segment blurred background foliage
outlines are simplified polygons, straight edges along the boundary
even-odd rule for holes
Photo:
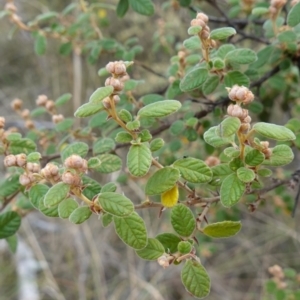
[[[136,256],[133,250],[123,244],[116,235],[112,226],[104,229],[94,217],[79,227],[57,218],[50,219],[37,212],[31,212],[22,223],[17,255],[11,254],[7,248],[1,244],[0,273],[0,299],[15,299],[26,300],[20,284],[20,261],[30,261],[29,268],[36,276],[30,279],[36,284],[41,299],[100,299],[119,300],[124,299],[157,300],[190,299],[180,281],[180,267],[173,266],[165,270],[155,263],[143,261]],[[207,237],[199,239],[198,251],[213,283],[209,300],[227,300],[285,299],[273,294],[271,274],[267,271],[269,267],[276,264],[284,268],[293,268],[296,274],[300,272],[299,211],[294,219],[289,215],[294,203],[293,192],[278,188],[266,196],[265,200],[257,211],[251,214],[243,203],[233,208],[224,210],[219,206],[212,208],[209,221],[225,219],[242,220],[243,228],[238,235],[229,239],[213,240]],[[37,95],[44,94],[54,99],[66,92],[78,93],[74,68],[80,66],[80,103],[84,103],[95,89],[104,84],[104,79],[96,74],[109,61],[116,60],[115,53],[102,53],[96,56],[91,49],[86,49],[79,57],[75,54],[59,55],[61,44],[53,39],[48,39],[45,56],[37,56],[34,52],[34,39],[30,33],[15,29],[5,17],[0,22],[1,31],[0,36],[0,96],[1,114],[7,118],[9,126],[23,126],[10,108],[10,101],[16,97],[21,98],[29,109],[34,108]],[[146,17],[130,11],[122,19],[117,17],[114,10],[101,7],[96,10],[97,21],[105,37],[115,39],[123,44],[130,39],[137,41],[135,63],[131,71],[131,78],[145,81],[133,91],[137,98],[149,93],[163,94],[168,85],[167,71],[171,57],[177,53],[179,43],[188,37],[186,31],[194,13],[188,9],[174,6],[175,1],[154,1],[156,8],[154,16]],[[273,101],[278,92],[278,85],[273,82],[264,86],[262,100],[265,107],[260,116],[262,120],[275,119],[277,123],[284,124],[291,115],[290,106],[281,98],[274,105]],[[16,4],[25,24],[39,14],[49,11],[61,11],[73,1],[59,0],[46,1],[38,0],[17,0]],[[187,139],[174,137],[167,142],[174,145],[165,155],[165,161],[170,163],[188,152],[200,157],[210,150],[196,149]],[[163,221],[170,216],[167,210],[159,219],[157,209],[141,210],[151,237],[162,231],[173,231],[168,222]],[[118,179],[121,189],[136,202],[145,200],[141,186],[114,173],[108,177],[102,176],[100,181],[107,182]],[[217,18],[221,15],[204,1],[195,1],[197,8]],[[245,40],[240,43],[258,51],[260,44],[252,40]],[[64,107],[66,116],[72,116],[79,103]],[[290,171],[278,170],[276,175],[280,178],[296,169],[298,158]],[[287,288],[299,289],[299,279],[295,274],[293,284]],[[227,1],[219,1],[225,12],[229,8]],[[214,111],[214,117],[220,119],[221,109]],[[106,1],[108,7],[116,5],[118,1]],[[209,127],[209,115],[203,124]],[[157,74],[146,69],[149,65]],[[105,1],[88,1],[97,4]]]

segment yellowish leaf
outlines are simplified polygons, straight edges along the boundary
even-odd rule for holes
[[[162,203],[164,207],[172,207],[176,205],[178,201],[179,194],[177,185],[176,184],[173,188],[165,192],[161,195],[161,203]]]

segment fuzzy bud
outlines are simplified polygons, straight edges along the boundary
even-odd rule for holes
[[[15,155],[9,155],[5,157],[4,160],[4,164],[6,167],[10,167],[18,165],[17,164],[17,160]]]
[[[242,132],[248,131],[250,128],[251,127],[249,123],[242,123],[239,130]]]
[[[59,176],[59,170],[58,166],[52,163],[48,163],[41,171],[42,176],[47,179],[52,179],[54,177]]]
[[[263,149],[267,149],[269,146],[269,142],[267,141],[263,141],[259,143],[261,144],[259,145],[261,145]]]
[[[111,108],[111,102],[109,97],[104,98],[102,101],[102,105],[103,103],[104,108],[109,109]]]
[[[158,264],[164,268],[168,267],[170,265],[169,260],[169,256],[166,254],[164,254],[157,259]]]
[[[202,29],[206,26],[205,22],[203,20],[199,19],[194,19],[190,22],[191,26],[201,26]]]
[[[73,154],[65,160],[64,165],[67,169],[68,168],[76,169],[82,172],[86,172],[87,170],[87,161],[78,155],[74,154]]]
[[[203,30],[202,30],[200,35],[202,39],[206,40],[207,39],[208,39],[210,35],[210,31],[209,31],[205,29]]]
[[[25,186],[29,185],[32,181],[33,177],[32,179],[29,175],[25,174],[21,174],[19,178],[19,181],[21,185]]]
[[[275,277],[280,278],[278,279],[282,279],[284,278],[284,274],[282,268],[280,266],[276,265],[273,266],[268,268],[269,273]]]
[[[4,117],[0,117],[0,129],[4,128],[5,126],[5,118]]]
[[[36,101],[36,104],[39,106],[45,106],[47,102],[48,98],[46,95],[39,95]]]
[[[217,42],[214,40],[210,40],[210,44],[211,48],[217,48]]]
[[[264,150],[263,151],[264,154],[266,159],[270,158],[272,154],[272,149],[269,148]]]
[[[243,104],[247,104],[253,101],[254,100],[254,96],[252,92],[246,87],[242,86],[234,85],[232,88],[228,89],[229,93],[228,95],[231,100],[233,101],[242,102]]]
[[[17,166],[22,167],[26,165],[27,159],[27,158],[26,154],[22,153],[20,154],[19,154],[15,156],[16,158],[16,162]]]
[[[236,105],[230,104],[227,109],[227,111],[228,115],[233,117],[237,117],[239,118],[243,116],[243,109],[238,105]]]
[[[241,121],[244,123],[251,123],[251,119],[252,120],[250,116],[248,116]]]
[[[242,117],[241,115],[241,120],[246,119],[244,118],[248,117],[249,111],[246,109],[242,109],[243,113]]]
[[[210,156],[206,158],[205,163],[210,167],[215,166],[219,164],[220,164],[220,159],[218,157],[212,156]]]
[[[113,86],[115,92],[121,91],[123,89],[124,85],[120,80],[112,77],[108,77],[110,78],[107,78],[105,82],[105,86]]]
[[[115,62],[114,67],[114,73],[117,75],[122,75],[126,73],[126,65],[121,61],[117,62]]]
[[[69,171],[67,171],[63,173],[62,177],[62,181],[67,184],[74,186],[79,186],[81,184],[81,180],[80,176],[76,174],[73,174]]]
[[[16,111],[20,110],[22,106],[23,102],[22,100],[18,99],[14,99],[11,104],[12,109]]]
[[[40,170],[40,165],[37,163],[28,162],[26,166],[27,170],[33,173],[38,173]]]
[[[117,104],[120,102],[120,97],[118,95],[114,95],[113,98],[114,103]]]
[[[52,100],[47,100],[46,104],[45,105],[45,106],[48,111],[52,111],[55,106],[55,102]]]
[[[64,116],[61,114],[57,115],[53,115],[52,118],[52,122],[55,124],[59,123],[64,120]]]
[[[203,22],[208,23],[209,19],[207,15],[203,13],[202,14],[201,12],[197,14],[196,18],[203,21]]]
[[[26,120],[25,125],[26,128],[29,129],[34,129],[35,127],[34,122],[31,120]]]
[[[122,84],[126,81],[130,79],[129,75],[127,73],[125,74],[121,77],[118,79],[120,80]]]
[[[21,116],[25,119],[29,117],[30,116],[30,112],[29,109],[25,109],[21,112]]]
[[[115,66],[114,62],[110,62],[105,66],[107,67],[105,67],[108,72],[112,74],[115,72]]]

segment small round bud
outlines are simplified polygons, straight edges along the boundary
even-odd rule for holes
[[[12,109],[18,111],[16,110],[20,110],[22,106],[23,102],[22,100],[18,99],[14,99],[11,104]]]
[[[267,141],[263,141],[259,143],[261,144],[259,145],[261,145],[263,149],[267,149],[269,146],[269,142]]]
[[[201,12],[197,14],[196,18],[203,21],[203,22],[208,23],[209,19],[207,15],[203,13],[202,14]]]
[[[34,122],[31,120],[26,120],[25,125],[26,128],[29,129],[34,129],[35,127]]]
[[[26,166],[27,170],[33,173],[38,173],[40,170],[40,165],[37,163],[28,162]]]
[[[65,160],[64,165],[66,168],[70,168],[77,169],[82,168],[84,163],[84,159],[78,155],[74,154],[73,154]]]
[[[105,82],[105,86],[113,86],[114,90],[115,91],[117,92],[122,90],[124,86],[124,85],[119,79],[111,77],[110,77],[108,78],[107,78]]]
[[[247,132],[250,128],[251,127],[249,123],[242,123],[239,129],[241,132]]]
[[[119,79],[123,85],[123,81],[124,82],[130,79],[129,75],[126,73],[126,74],[119,78]]]
[[[36,104],[39,106],[45,106],[47,102],[48,98],[46,95],[39,95],[37,99],[36,100]]]
[[[251,123],[251,119],[252,120],[250,116],[248,116],[241,121],[244,123]]]
[[[122,75],[126,73],[126,64],[125,66],[124,62],[120,61],[119,62],[115,62],[114,68],[115,69],[114,72],[116,75]]]
[[[62,177],[62,181],[67,184],[74,186],[79,186],[81,184],[81,180],[80,176],[76,175],[78,174],[73,174],[69,171],[67,171],[63,173]]]
[[[206,25],[204,21],[199,19],[193,19],[190,24],[192,25],[190,26],[199,26],[203,29]]]
[[[114,62],[110,62],[105,66],[107,67],[105,67],[108,72],[112,74],[115,72],[115,66]]]
[[[21,116],[25,119],[29,117],[30,116],[30,112],[29,109],[25,109],[21,112]]]
[[[265,156],[266,159],[270,158],[272,154],[272,149],[268,148],[269,149],[264,149],[263,152]]]
[[[254,99],[254,95],[249,89],[248,91],[245,98],[244,97],[243,104],[246,104],[244,105],[251,103]]]
[[[25,186],[29,185],[32,181],[32,177],[31,179],[27,174],[21,174],[19,178],[19,181],[21,185]]]
[[[25,166],[27,161],[27,157],[26,154],[22,153],[17,155],[16,156],[16,162],[17,166],[21,167]]]
[[[165,254],[164,254],[157,259],[158,264],[164,268],[168,267],[170,265],[169,260],[169,255]]]
[[[111,104],[110,99],[111,98],[107,97],[103,99],[102,102],[103,106],[107,109],[110,109],[111,108]]]
[[[210,40],[210,44],[211,48],[216,48],[217,46],[217,42],[214,40]]]
[[[0,117],[0,129],[4,128],[5,126],[5,118],[4,117]]]
[[[48,111],[52,111],[55,106],[55,102],[52,100],[47,100],[46,104],[45,105],[45,106]]]
[[[118,95],[114,95],[113,98],[114,103],[116,104],[120,102],[120,97]]]
[[[220,159],[218,157],[212,156],[210,156],[206,158],[205,163],[210,167],[215,166],[219,164],[220,164]]]
[[[64,116],[61,114],[57,115],[53,115],[52,118],[52,122],[55,124],[59,123],[64,120]]]
[[[41,171],[42,176],[46,179],[51,179],[56,176],[59,176],[59,170],[58,166],[52,163],[48,163]]]
[[[210,34],[210,32],[206,30],[202,30],[200,35],[202,39],[206,40],[207,39],[209,38]]]
[[[4,160],[4,164],[6,167],[10,167],[18,165],[17,164],[17,160],[15,155],[9,155],[5,157]]]
[[[236,105],[230,104],[227,109],[227,112],[229,116],[241,118],[243,115],[243,110],[239,105],[235,104]]]

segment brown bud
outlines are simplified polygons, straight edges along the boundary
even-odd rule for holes
[[[4,117],[0,117],[0,129],[4,128],[5,126],[5,118]]]
[[[205,22],[203,20],[199,19],[193,19],[190,24],[192,25],[190,26],[201,26],[202,30],[206,25]]]
[[[126,72],[126,74],[119,78],[119,79],[121,82],[122,83],[123,83],[131,78],[129,76]]]
[[[41,171],[42,176],[47,179],[51,179],[56,176],[59,176],[59,170],[58,166],[52,163],[48,163]]]
[[[29,129],[34,129],[35,127],[34,122],[31,120],[26,120],[25,125],[26,128]]]
[[[112,74],[115,72],[115,66],[114,62],[110,62],[105,66],[107,67],[105,67],[108,72]]]
[[[209,19],[207,15],[201,12],[197,14],[196,18],[203,21],[203,22],[208,23]]]
[[[230,104],[227,109],[227,112],[229,116],[241,118],[243,115],[243,110],[239,105],[235,104],[236,105]]]
[[[248,123],[242,123],[239,130],[242,132],[246,132],[245,131],[247,132],[250,128],[252,126]]]
[[[69,171],[67,171],[63,173],[62,177],[62,181],[67,184],[74,186],[79,186],[81,184],[81,180],[80,176],[76,174],[73,174]]]
[[[248,116],[241,121],[244,123],[251,123],[251,119],[252,120],[250,116]]]
[[[272,6],[278,9],[282,8],[282,7],[286,4],[287,0],[271,0],[271,6]]]
[[[261,144],[259,145],[261,145],[263,149],[267,149],[269,146],[269,142],[267,141],[263,141],[259,143]]]
[[[102,102],[103,105],[106,109],[110,109],[111,107],[111,102],[109,97],[107,97],[103,99]]]
[[[30,116],[30,112],[29,109],[25,109],[21,112],[21,116],[25,119],[29,117]]]
[[[115,62],[114,69],[114,73],[117,75],[122,75],[126,73],[126,64],[125,66],[124,62],[120,61],[119,62]]]
[[[33,173],[38,173],[40,170],[40,165],[37,163],[28,162],[26,166],[27,170]]]
[[[39,106],[45,106],[47,102],[48,98],[46,95],[39,95],[36,101],[36,104]]]
[[[114,95],[113,98],[114,103],[116,104],[120,102],[120,97],[118,95]]]
[[[25,166],[27,161],[27,157],[26,154],[22,153],[17,155],[16,154],[16,158],[17,166],[21,167]]]
[[[29,185],[32,181],[32,177],[31,179],[27,174],[21,174],[19,178],[19,181],[21,185],[25,186]]]
[[[254,95],[249,89],[248,91],[245,98],[244,97],[243,104],[246,104],[244,105],[251,103],[254,99]]]
[[[219,164],[220,164],[220,159],[218,157],[212,156],[210,156],[206,158],[205,163],[210,167],[215,166]]]
[[[108,78],[107,78],[105,82],[105,86],[113,86],[114,90],[115,91],[117,92],[122,90],[124,86],[124,85],[119,79],[111,77],[110,77]]]
[[[45,106],[48,111],[52,111],[55,106],[55,102],[52,100],[47,100],[46,104],[45,105]]]
[[[178,55],[179,59],[184,59],[186,55],[187,54],[183,51],[178,51]]]
[[[80,155],[73,154],[65,160],[64,165],[67,168],[77,169],[83,172],[85,172],[87,169],[87,164],[86,160],[79,156]]]
[[[263,152],[265,156],[266,159],[270,158],[272,154],[272,149],[270,148],[263,150]]]
[[[21,109],[23,102],[22,100],[18,99],[14,99],[11,104],[12,109],[16,111]]]
[[[202,30],[200,35],[202,39],[206,39],[205,40],[209,38],[210,34],[211,33],[207,30]]]
[[[245,119],[248,115],[249,113],[250,112],[246,109],[241,110],[243,111],[243,115],[241,116],[241,120]]]
[[[9,155],[5,157],[4,160],[4,164],[6,167],[10,167],[18,165],[17,164],[17,160],[15,155]]]
[[[212,48],[216,48],[217,46],[217,42],[214,40],[210,40],[210,45]]]
[[[52,117],[52,121],[55,125],[56,124],[64,120],[64,116],[61,114],[57,115],[53,115]]]

